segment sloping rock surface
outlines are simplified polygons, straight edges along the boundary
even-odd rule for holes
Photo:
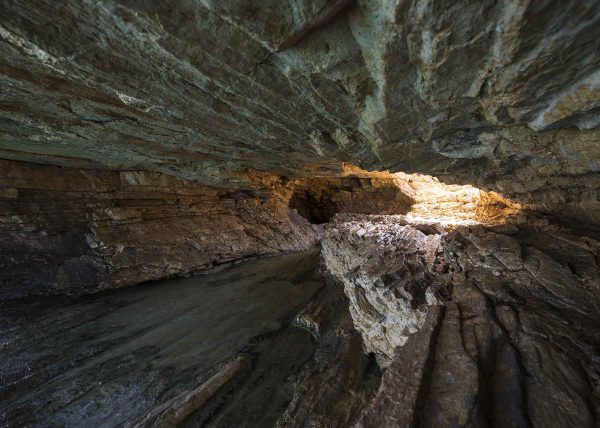
[[[307,164],[336,175],[343,160],[371,169],[426,173],[494,189],[568,218],[598,223],[598,135],[600,100],[600,4],[592,0],[529,1],[519,0],[404,1],[362,0],[309,1],[115,0],[5,0],[0,6],[0,73],[1,97],[0,157],[68,166],[157,171],[218,186],[237,187],[230,179],[233,172],[251,168],[292,176],[304,175]]]
[[[342,218],[326,232],[323,254],[328,267],[344,283],[354,321],[367,349],[376,353],[388,366],[377,397],[363,415],[359,426],[511,426],[596,427],[600,409],[599,323],[600,245],[595,239],[555,226],[543,220],[494,227],[462,226],[451,231],[419,232],[415,226],[402,226],[388,216],[353,216],[352,221],[344,222]],[[429,295],[433,297],[415,301],[415,296]],[[406,249],[408,241],[415,247]]]

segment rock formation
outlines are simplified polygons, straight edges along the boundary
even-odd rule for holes
[[[0,4],[0,331],[7,338],[1,342],[0,421],[8,425],[81,424],[366,427],[597,426],[600,419],[600,181],[600,2],[592,0],[225,0],[3,0]],[[162,285],[117,289],[176,276],[192,276],[190,289],[175,285],[196,307],[178,303],[175,290],[162,305],[159,290]],[[204,348],[180,338],[171,323],[193,332],[192,312],[200,328],[212,329]],[[163,364],[144,381],[127,377],[120,367],[128,367],[134,377],[151,367],[160,347],[165,345]],[[218,318],[219,308],[205,304],[200,291],[218,305],[239,304],[226,321]],[[239,296],[210,294],[225,283],[249,297],[247,313]],[[189,362],[213,346],[223,351],[201,367]],[[297,254],[251,261],[236,269],[230,263],[291,252]],[[121,397],[120,411],[110,413],[110,396]],[[125,311],[130,309],[150,314],[145,321]]]
[[[279,177],[260,174],[247,179],[256,181],[256,185],[242,190],[230,190],[205,186],[195,182],[148,171],[112,171],[86,170],[0,161],[0,181],[3,191],[0,203],[2,208],[0,245],[2,292],[5,299],[43,293],[94,291],[205,269],[217,264],[245,257],[282,251],[297,251],[316,245],[319,231],[301,216],[290,214],[287,206],[290,194]]]
[[[575,220],[597,221],[597,176],[598,74],[600,37],[600,5],[594,1],[432,1],[418,0],[391,2],[376,0],[211,1],[92,0],[5,0],[0,6],[2,117],[0,153],[3,158],[75,167],[150,170],[214,185],[232,187],[231,174],[251,168],[287,175],[301,174],[308,163],[336,172],[342,160],[370,169],[426,173],[478,185],[537,204]]]
[[[419,230],[420,225],[402,225],[393,216],[357,217],[348,220],[341,218],[328,232],[323,243],[325,262],[344,283],[353,319],[367,350],[375,353],[387,368],[376,398],[363,415],[358,426],[594,426],[600,411],[598,375],[600,368],[597,358],[600,273],[600,242],[557,227],[513,224],[496,227],[459,227],[450,232]]]

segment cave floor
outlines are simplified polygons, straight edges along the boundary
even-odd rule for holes
[[[212,400],[212,408],[220,407],[217,416],[194,414],[186,423],[192,425],[207,421],[214,426],[271,426],[291,399],[294,376],[311,358],[314,348],[310,333],[289,323],[294,315],[324,287],[324,282],[313,275],[319,261],[318,250],[251,260],[210,274],[160,281],[140,286],[79,298],[48,298],[2,304],[0,323],[2,362],[0,366],[0,419],[9,425],[64,426],[96,426],[135,425],[139,419],[172,397],[197,387],[219,371],[224,364],[239,354],[252,355],[252,369],[247,377],[254,394],[247,394],[242,387],[236,404],[231,406]]]

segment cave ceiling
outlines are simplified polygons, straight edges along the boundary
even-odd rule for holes
[[[0,67],[1,103],[0,158],[66,166],[157,171],[213,185],[233,186],[235,173],[251,168],[295,176],[311,171],[335,174],[343,161],[368,169],[427,173],[463,182],[476,182],[514,194],[533,190],[507,186],[505,178],[567,180],[595,172],[600,154],[595,148],[600,120],[600,3],[593,1],[385,1],[168,0],[91,0],[4,0],[0,5]]]

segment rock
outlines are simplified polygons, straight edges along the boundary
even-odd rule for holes
[[[204,270],[216,265],[241,258],[284,251],[299,251],[315,246],[320,238],[318,230],[302,217],[292,215],[288,203],[291,193],[278,179],[269,176],[257,177],[253,188],[232,191],[204,186],[198,183],[160,174],[141,171],[118,172],[74,169],[0,161],[0,186],[9,184],[17,189],[22,198],[0,198],[0,292],[3,299],[39,294],[89,292]]]
[[[363,339],[365,349],[379,354],[386,368],[377,398],[364,410],[359,426],[511,426],[593,426],[600,407],[597,348],[600,343],[598,332],[600,302],[598,295],[600,245],[594,239],[550,224],[538,229],[523,224],[515,229],[496,226],[462,226],[435,236],[438,252],[433,260],[446,264],[444,269],[426,270],[428,281],[421,285],[433,296],[416,309],[406,304],[410,295],[377,294],[381,275],[420,255],[432,251],[430,234],[409,239],[416,249],[407,248],[404,239],[409,231],[414,236],[415,228],[394,223],[394,216],[356,216],[329,227],[323,242],[323,253],[328,268],[344,282],[355,324]],[[414,264],[411,270],[400,275],[400,280],[414,281]],[[359,226],[371,232],[360,238],[355,233]],[[424,270],[428,265],[422,257],[418,265]],[[413,332],[402,330],[410,322]]]
[[[12,191],[0,194],[0,281],[2,298],[17,298],[35,294],[80,293],[135,284],[179,274],[188,274],[241,258],[287,251],[301,251],[317,245],[323,228],[309,222],[320,223],[339,212],[369,212],[406,213],[413,202],[403,181],[391,174],[372,174],[358,170],[349,170],[346,176],[288,180],[283,177],[250,171],[240,176],[242,189],[230,190],[202,185],[197,182],[146,171],[111,171],[57,167],[0,160],[0,186]]]
[[[417,422],[421,414],[423,403],[423,391],[427,388],[427,384],[430,380],[430,373],[431,367],[434,363],[433,347],[438,333],[440,321],[443,317],[444,306],[434,306],[428,311],[426,320],[420,330],[409,337],[405,345],[396,349],[394,358],[384,375],[378,392],[375,399],[366,407],[356,427],[371,427],[414,426]]]
[[[282,330],[280,346],[262,350],[264,356],[237,397],[212,420],[214,425],[351,426],[595,426],[600,418],[599,390],[600,218],[600,2],[589,0],[534,1],[234,0],[2,0],[0,8],[0,302],[51,294],[84,294],[179,275],[189,275],[248,257],[305,250],[320,245],[329,274],[342,284],[347,301],[329,296],[298,314],[294,322],[311,333],[321,360],[308,369],[304,364],[312,344],[305,330]],[[259,381],[278,360],[295,375],[277,374],[282,393]],[[386,372],[374,402],[373,360]],[[286,351],[288,341],[304,349],[295,359]],[[193,414],[186,423],[202,424],[209,415]],[[273,400],[269,413],[263,407],[261,393]],[[352,322],[338,310],[348,304]]]
[[[238,188],[237,174],[250,168],[291,177],[307,176],[316,170],[338,176],[346,161],[368,169],[427,173],[455,183],[474,184],[537,206],[573,222],[598,223],[598,141],[600,6],[595,1],[551,1],[547,7],[524,1],[461,1],[450,4],[414,0],[391,3],[379,0],[293,1],[182,1],[118,0],[84,1],[6,0],[0,7],[0,83],[3,89],[0,158],[73,167],[160,172],[218,187]]]
[[[377,217],[377,221],[371,221],[367,215],[362,222],[357,221],[341,222],[328,227],[322,243],[322,252],[328,270],[344,284],[345,293],[350,302],[350,311],[356,328],[362,335],[366,351],[375,353],[383,365],[389,364],[397,347],[403,345],[411,334],[423,327],[429,305],[438,304],[438,298],[434,295],[432,282],[441,235],[427,235],[412,226],[402,226],[383,216]]]
[[[363,408],[368,404],[373,397],[379,384],[380,374],[372,357],[363,352],[361,337],[354,327],[348,309],[348,302],[344,295],[341,284],[330,283],[319,294],[297,317],[297,323],[310,330],[317,345],[315,352],[317,356],[315,363],[305,368],[299,378],[292,401],[280,417],[276,427],[335,426],[351,426],[359,417]]]
[[[145,423],[185,421],[205,423],[222,415],[238,422],[227,426],[241,426],[240,421],[254,421],[254,426],[272,426],[293,397],[293,375],[310,363],[316,345],[309,333],[290,324],[290,320],[326,285],[314,272],[319,266],[319,251],[312,251],[253,259],[205,275],[167,280],[90,296],[47,296],[0,302],[0,329],[2,333],[0,371],[0,426],[119,426]]]
[[[300,251],[316,245],[324,232],[319,223],[330,221],[336,214],[362,213],[400,215],[404,223],[422,221],[415,226],[423,231],[439,228],[438,224],[450,211],[467,224],[483,220],[496,220],[516,211],[520,206],[504,199],[500,208],[496,208],[500,197],[469,187],[447,186],[429,177],[384,173],[372,173],[347,166],[342,177],[319,176],[293,179],[252,171],[239,175],[240,181],[236,190],[205,186],[193,181],[146,171],[111,171],[57,167],[0,160],[0,188],[6,187],[11,192],[0,193],[0,281],[3,298],[17,298],[30,295],[60,293],[85,293],[143,282],[180,274],[190,274],[241,258],[287,251]]]
[[[124,426],[141,427],[173,427],[180,426],[189,416],[203,407],[222,388],[242,372],[249,369],[252,359],[248,356],[239,356],[228,363],[218,372],[201,385],[194,389],[183,393],[173,398],[152,411],[146,415],[140,421],[133,424],[127,424]]]

